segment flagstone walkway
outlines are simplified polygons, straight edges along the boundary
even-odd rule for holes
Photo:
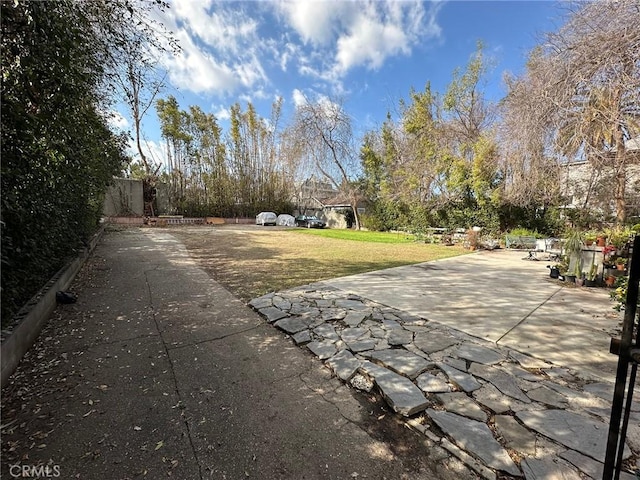
[[[322,361],[342,380],[356,389],[367,391],[377,388],[392,409],[405,417],[408,424],[461,460],[483,478],[524,477],[528,480],[555,478],[570,479],[601,478],[607,437],[613,384],[589,373],[579,372],[466,333],[425,317],[399,310],[332,286],[326,281],[285,291],[269,294],[251,301],[250,305],[301,348],[306,348]],[[625,455],[631,467],[640,469],[640,406],[635,402]],[[631,480],[637,477],[624,472],[621,478]],[[351,282],[352,289],[357,289],[357,283]]]

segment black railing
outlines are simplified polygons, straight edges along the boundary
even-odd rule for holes
[[[612,339],[610,352],[619,355],[611,413],[603,476],[603,480],[619,480],[623,464],[624,449],[636,378],[638,363],[640,359],[640,329],[636,323],[640,274],[640,236],[635,236],[632,247],[624,318],[620,339]],[[634,342],[634,329],[637,334]],[[632,368],[629,374],[629,364]]]

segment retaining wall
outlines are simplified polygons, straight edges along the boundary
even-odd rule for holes
[[[0,351],[1,373],[1,385],[3,389],[26,352],[30,349],[40,333],[44,325],[56,308],[56,292],[67,289],[86,260],[97,244],[104,230],[102,227],[93,237],[86,248],[75,259],[68,262],[14,317],[14,325],[7,337],[3,339]]]

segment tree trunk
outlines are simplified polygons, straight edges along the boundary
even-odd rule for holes
[[[626,167],[623,163],[619,168],[616,174],[615,192],[616,212],[616,224],[623,225],[626,219],[626,202],[625,198],[626,184]],[[625,154],[625,151],[619,153]]]
[[[357,207],[357,198],[353,198],[351,202],[351,207],[353,211],[354,216],[355,228],[356,230],[360,230],[361,228],[359,215]]]

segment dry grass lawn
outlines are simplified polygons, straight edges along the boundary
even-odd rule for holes
[[[306,234],[311,232],[298,230],[262,227],[245,226],[203,227],[175,227],[167,230],[184,243],[189,252],[210,275],[236,295],[246,301],[271,291],[277,291],[321,280],[454,256],[465,253],[461,247],[410,242],[398,243],[386,243],[338,239]]]

